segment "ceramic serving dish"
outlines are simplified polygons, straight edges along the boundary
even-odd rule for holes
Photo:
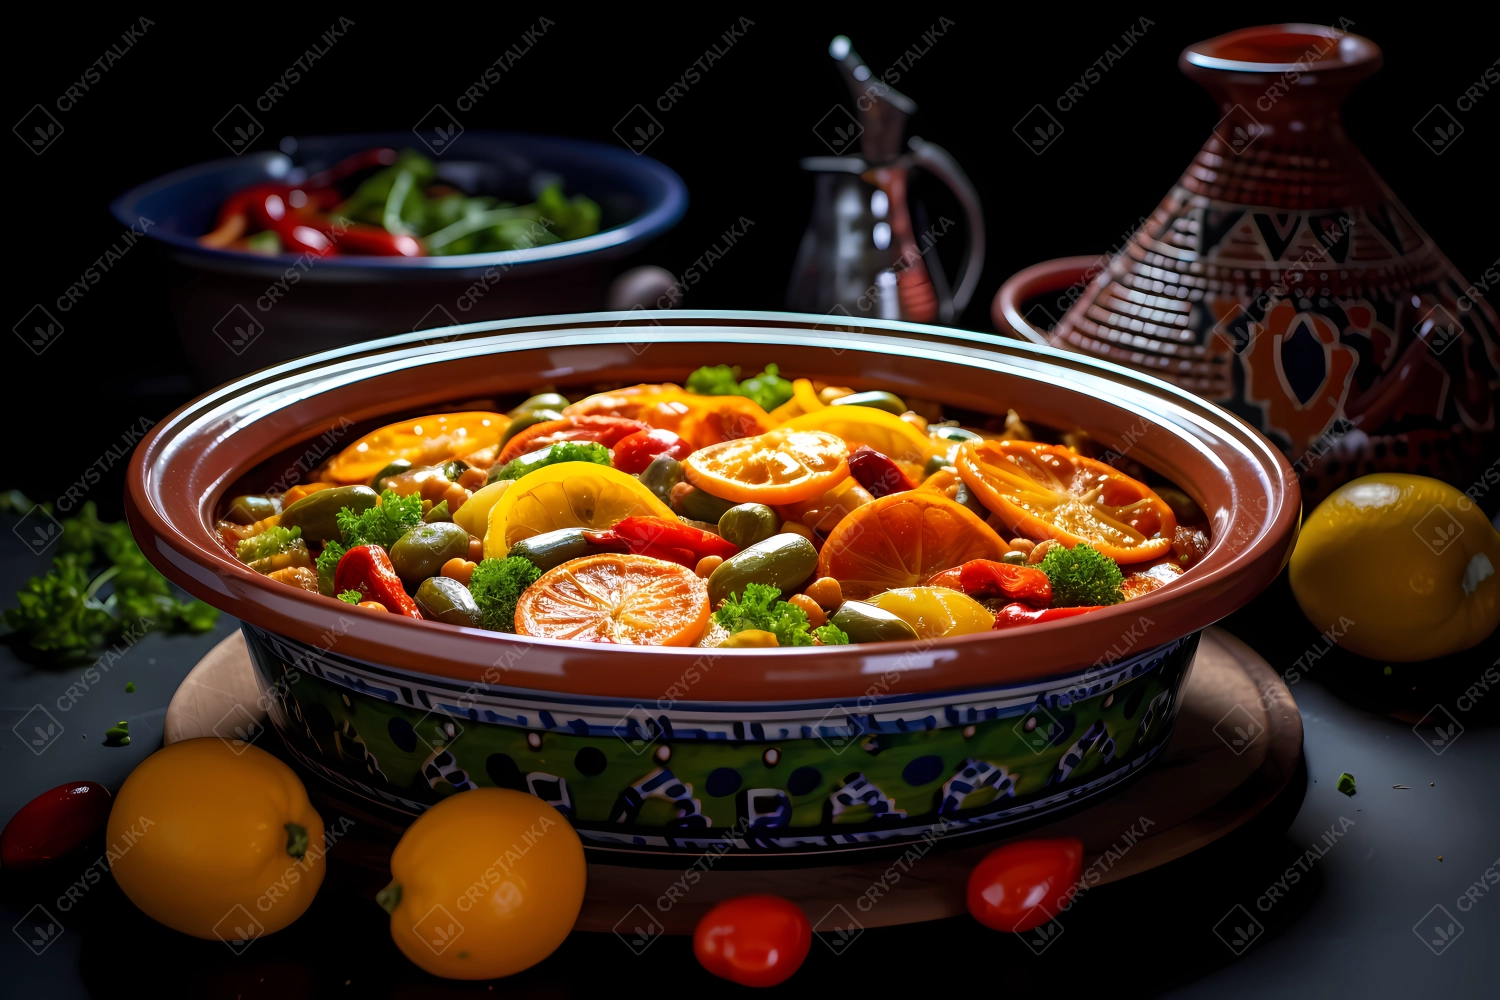
[[[276,362],[400,330],[432,329],[460,322],[531,315],[548,311],[565,301],[573,309],[604,308],[610,282],[630,256],[677,223],[687,207],[687,187],[670,167],[617,146],[559,137],[470,130],[449,150],[435,153],[410,132],[299,137],[282,140],[286,152],[266,151],[199,164],[155,179],[122,194],[110,207],[120,224],[136,227],[165,249],[171,262],[172,307],[179,338],[202,385],[211,385]],[[212,229],[220,206],[228,196],[250,185],[315,174],[362,150],[412,147],[433,157],[441,178],[468,191],[527,201],[549,182],[561,177],[566,194],[583,193],[601,205],[601,231],[585,238],[503,252],[414,258],[341,255],[311,261],[289,253],[272,257],[200,246],[197,238]]]
[[[722,842],[751,855],[789,856],[879,849],[919,839],[940,823],[947,838],[1003,829],[1109,791],[1158,756],[1168,737],[1201,629],[1248,601],[1277,575],[1294,541],[1301,508],[1296,478],[1276,448],[1236,418],[1173,386],[1101,361],[982,334],[893,322],[834,328],[822,317],[774,313],[633,313],[494,322],[454,328],[440,345],[409,334],[286,363],[222,387],[163,419],[134,455],[127,496],[129,522],[150,559],[185,589],[242,620],[271,717],[291,753],[326,791],[408,818],[458,789],[489,785],[526,789],[563,810],[595,854],[641,864]],[[1060,428],[1084,427],[1115,450],[1175,481],[1208,513],[1211,551],[1180,580],[1144,598],[1068,621],[928,642],[762,650],[644,648],[533,640],[368,612],[271,582],[228,557],[211,530],[221,499],[239,492],[289,486],[368,429],[393,419],[491,400],[503,408],[543,383],[580,392],[602,384],[679,381],[703,363],[733,363],[754,371],[772,361],[786,372],[927,398],[990,414],[1014,407],[1025,419]]]

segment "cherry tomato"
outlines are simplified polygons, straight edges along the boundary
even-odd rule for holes
[[[967,906],[973,917],[988,928],[1005,932],[1024,932],[1045,924],[1055,916],[1061,904],[1071,898],[1082,869],[1083,845],[1076,838],[1021,841],[1005,845],[990,853],[971,873],[967,888]]]
[[[689,443],[673,431],[659,428],[632,433],[620,440],[614,447],[614,467],[629,474],[637,474],[643,471],[655,457],[664,454],[679,461],[691,454],[694,449]]]
[[[747,895],[719,903],[701,919],[694,932],[694,953],[702,966],[716,976],[744,986],[769,987],[782,983],[798,970],[808,955],[811,939],[811,929],[808,919],[799,907],[784,898],[771,895]]]
[[[107,823],[113,802],[108,790],[96,782],[78,781],[62,785],[43,793],[20,808],[0,834],[0,865],[10,870],[25,870],[39,867],[52,860],[66,856],[103,831]]]

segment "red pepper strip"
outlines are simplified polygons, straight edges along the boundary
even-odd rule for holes
[[[877,499],[894,493],[912,490],[916,487],[890,458],[868,446],[860,446],[848,459],[850,473],[862,487]]]
[[[1049,578],[1040,569],[1030,566],[1019,566],[986,559],[976,559],[940,572],[928,580],[928,585],[948,587],[980,600],[987,597],[1004,597],[1012,601],[1021,601],[1037,607],[1045,607],[1051,603],[1052,591]]]
[[[419,619],[423,617],[415,602],[407,595],[386,551],[378,545],[365,545],[352,548],[340,559],[335,572],[335,592],[340,593],[358,589],[364,600],[379,602],[391,613]]]
[[[0,836],[0,867],[14,871],[30,870],[70,854],[105,830],[112,805],[111,795],[103,785],[88,781],[75,781],[54,788],[41,794],[20,808],[5,826]]]
[[[674,562],[689,568],[695,568],[700,558],[692,549],[652,543],[635,538],[624,538],[613,529],[599,530],[585,530],[583,534],[591,550],[597,552],[609,552],[639,554]]]
[[[1073,617],[1100,609],[1103,606],[1075,607],[1036,609],[1020,603],[1011,603],[1002,607],[996,615],[994,629],[998,630],[1036,623],[1059,620]]]
[[[309,178],[308,187],[323,188],[330,187],[345,178],[364,169],[394,165],[398,157],[397,151],[391,148],[372,148],[352,155],[329,168]]]
[[[727,560],[739,551],[737,546],[718,535],[689,525],[652,516],[630,516],[617,523],[612,530],[629,543],[690,549],[699,559],[713,554]]]
[[[359,223],[337,222],[330,216],[318,215],[301,220],[328,238],[332,244],[357,253],[372,255],[413,257],[426,255],[422,244],[411,236],[393,234],[381,227]]]

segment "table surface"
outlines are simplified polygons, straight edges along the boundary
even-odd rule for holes
[[[1259,651],[1288,681],[1305,723],[1304,771],[1264,814],[1219,842],[1169,865],[1091,890],[1061,919],[1062,931],[1037,955],[1018,936],[993,934],[966,918],[865,931],[838,956],[816,943],[798,982],[825,983],[878,970],[882,988],[930,989],[935,977],[992,982],[998,967],[1008,988],[1054,985],[1081,963],[1106,971],[1110,992],[1188,996],[1470,996],[1493,995],[1500,927],[1500,756],[1500,686],[1484,679],[1499,661],[1493,645],[1433,664],[1385,666],[1335,651],[1288,675],[1319,637],[1290,603],[1284,579],[1222,624]],[[90,881],[87,857],[40,878],[0,877],[0,917],[17,931],[0,941],[0,960],[15,996],[111,996],[138,983],[198,996],[294,998],[357,988],[362,996],[445,996],[488,991],[487,984],[444,983],[415,969],[388,943],[385,915],[376,905],[341,887],[335,849],[327,884],[307,915],[283,933],[255,941],[243,954],[173,933],[139,914],[107,877]],[[69,780],[92,779],[116,790],[133,768],[159,745],[165,709],[181,677],[237,623],[223,617],[212,633],[198,636],[151,635],[99,666],[97,682],[80,668],[54,669],[26,663],[10,645],[0,647],[0,816],[6,819],[34,795]],[[574,933],[551,958],[502,986],[510,995],[607,995],[629,977],[682,989],[723,987],[695,963],[688,938],[658,938],[639,959],[615,935]],[[0,604],[48,562],[10,543],[0,534]],[[1414,727],[1436,705],[1463,728],[1438,754]],[[21,936],[36,916],[41,905],[62,930],[38,956]],[[131,746],[105,747],[103,730],[122,719],[130,722]],[[40,752],[19,735],[40,721],[58,728]],[[1344,770],[1356,776],[1359,791],[1349,798],[1334,788]],[[1253,922],[1259,928],[1241,948],[1228,944]],[[75,902],[63,893],[75,880],[83,892]]]

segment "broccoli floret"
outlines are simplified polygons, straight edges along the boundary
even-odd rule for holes
[[[1123,574],[1115,562],[1087,544],[1080,544],[1071,549],[1056,545],[1051,547],[1039,565],[1050,581],[1053,607],[1095,606],[1115,604],[1122,600]]]
[[[774,364],[768,364],[760,375],[744,380],[739,387],[739,393],[751,399],[768,412],[789,401],[793,395],[793,386],[791,382],[779,376],[779,367]]]
[[[703,395],[740,395],[739,366],[718,365],[700,367],[690,375],[685,385],[687,392]]]
[[[504,559],[488,558],[479,563],[472,575],[469,587],[481,614],[483,627],[493,631],[515,633],[515,612],[518,599],[525,590],[540,577],[542,571],[526,558],[513,556]]]
[[[611,465],[611,453],[608,447],[598,442],[586,441],[575,442],[570,441],[557,443],[519,456],[500,468],[492,471],[489,476],[490,483],[506,480],[517,480],[528,474],[546,466],[568,462],[584,462],[606,466]]]
[[[357,590],[348,590],[337,594],[337,599],[353,605],[357,605],[363,601],[364,597],[361,591]]]
[[[422,498],[417,493],[403,498],[390,489],[381,493],[379,505],[357,514],[347,507],[338,513],[337,522],[345,549],[367,544],[378,545],[388,550],[405,532],[423,521]]]
[[[286,528],[278,525],[269,528],[257,535],[238,542],[236,548],[236,556],[241,562],[250,563],[279,554],[301,537],[301,527]]]

